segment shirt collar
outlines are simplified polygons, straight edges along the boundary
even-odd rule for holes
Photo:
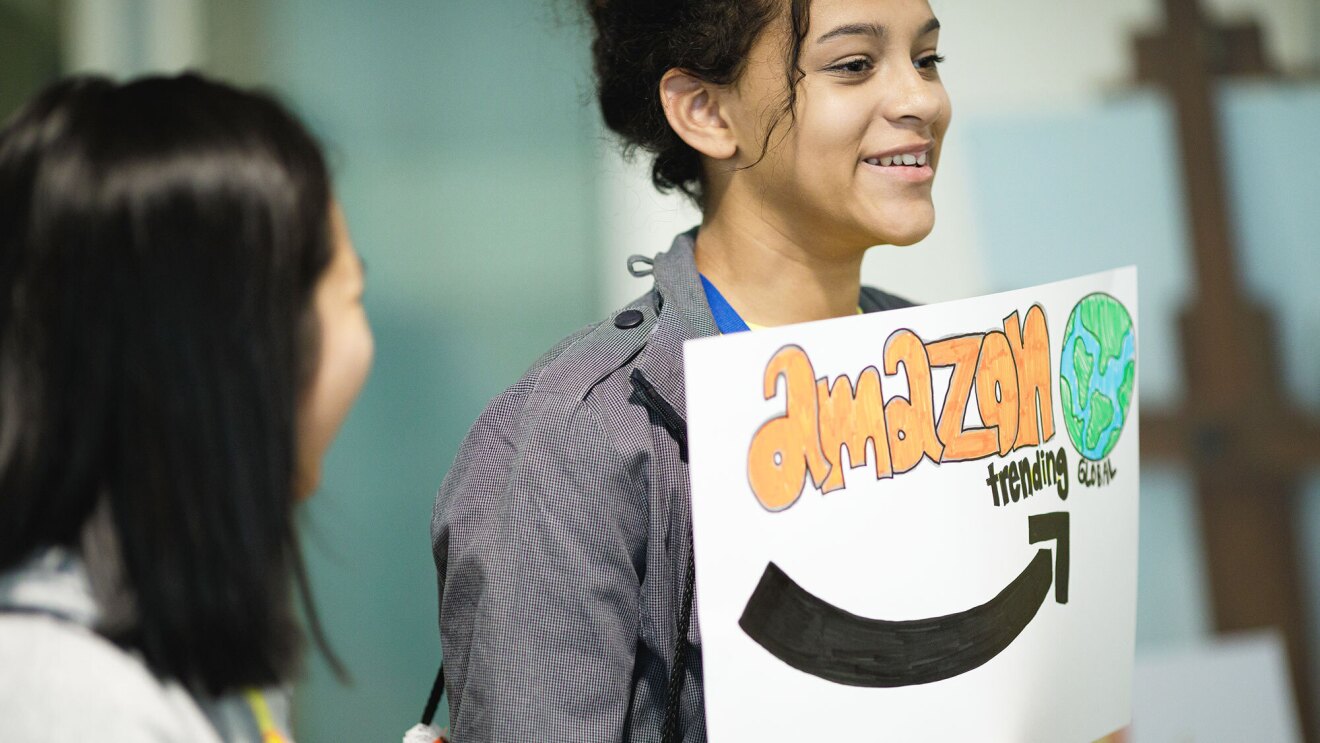
[[[60,547],[48,547],[36,552],[15,568],[0,576],[0,611],[7,610],[50,614],[89,627],[94,627],[101,618],[82,559],[73,551]]]

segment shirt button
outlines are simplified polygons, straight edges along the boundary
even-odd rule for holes
[[[639,326],[643,321],[644,317],[641,311],[634,309],[630,309],[622,312],[617,315],[614,321],[616,327],[622,329],[630,329]]]

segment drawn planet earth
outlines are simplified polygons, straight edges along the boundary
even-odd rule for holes
[[[1066,429],[1077,451],[1087,460],[1100,461],[1112,452],[1129,417],[1135,382],[1135,337],[1132,319],[1124,306],[1112,296],[1104,293],[1094,293],[1082,299],[1070,313],[1062,349],[1060,367],[1061,405]]]

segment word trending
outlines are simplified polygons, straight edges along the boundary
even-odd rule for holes
[[[1052,485],[1061,499],[1067,499],[1069,488],[1069,477],[1066,452],[1061,446],[1054,454],[1037,451],[1034,459],[1025,457],[1019,461],[1008,461],[997,471],[993,463],[988,465],[989,476],[986,481],[991,489],[995,506],[1007,505],[1010,501],[1014,503]]]

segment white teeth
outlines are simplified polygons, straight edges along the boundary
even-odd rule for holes
[[[899,155],[868,158],[864,161],[868,164],[877,165],[884,167],[895,166],[923,166],[927,164],[928,160],[928,153],[924,152],[915,155],[911,154],[903,154]]]

